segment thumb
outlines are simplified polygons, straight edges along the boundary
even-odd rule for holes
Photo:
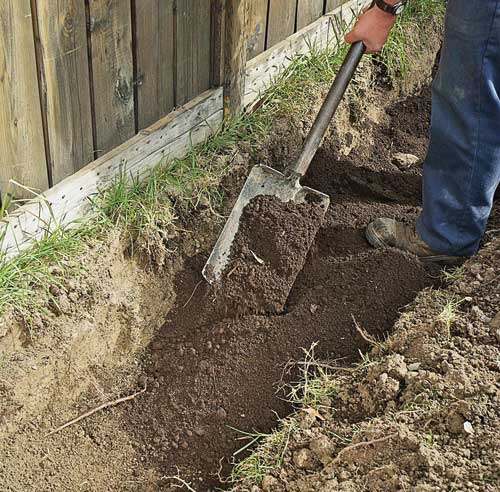
[[[354,32],[355,31],[350,31],[345,37],[345,41],[350,44],[352,44],[357,41],[359,40],[356,36]]]

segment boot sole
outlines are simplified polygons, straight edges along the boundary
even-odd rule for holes
[[[422,263],[435,263],[453,266],[463,263],[468,258],[466,257],[445,255],[437,255],[421,256],[415,255]],[[385,249],[393,247],[386,243],[376,232],[371,224],[369,224],[365,231],[365,237],[371,246],[377,249]],[[406,251],[399,248],[399,250]],[[408,253],[413,254],[408,251]]]

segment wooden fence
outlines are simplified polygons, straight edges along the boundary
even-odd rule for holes
[[[223,53],[225,41],[225,0],[0,0],[0,168],[0,197],[13,188],[17,197],[29,197],[33,194],[21,187],[12,187],[11,180],[38,191],[44,191],[126,141],[142,130],[211,87],[223,85]],[[247,0],[245,5],[246,61],[251,59],[341,4],[343,0]],[[238,29],[234,35],[244,37]]]
[[[71,226],[86,215],[93,197],[126,169],[128,176],[145,176],[158,162],[184,157],[191,147],[203,141],[221,125],[224,117],[231,118],[260,99],[262,93],[297,54],[306,54],[314,46],[321,49],[338,43],[346,24],[352,23],[366,0],[327,0],[322,7],[329,12],[321,17],[321,2],[295,0],[114,0],[0,0],[0,193],[32,198],[0,217],[0,251],[12,257],[55,228]],[[287,13],[288,28],[283,28],[276,9]],[[27,187],[44,191],[34,197]],[[318,16],[316,20],[301,28],[302,24]]]

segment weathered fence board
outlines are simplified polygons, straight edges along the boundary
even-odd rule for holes
[[[208,88],[210,84],[210,70],[211,54],[210,35],[211,27],[210,23],[211,7],[209,0],[177,0],[176,25],[176,106],[181,105]]]
[[[247,42],[247,59],[249,60],[264,51],[266,38],[267,24],[268,0],[252,0],[248,3],[247,26],[248,35]]]
[[[95,152],[98,156],[114,148],[135,134],[134,106],[131,7],[130,0],[90,0],[90,19],[92,67],[93,101],[95,118],[96,146]]]
[[[345,3],[345,0],[326,0],[325,9],[325,13],[327,13],[332,11],[337,8],[344,3]]]
[[[135,50],[137,85],[137,108],[138,128],[142,129],[152,124],[173,109],[174,105],[174,0],[135,0],[135,31],[136,37]]]
[[[75,172],[93,160],[93,142],[86,25],[85,3],[81,0],[60,0],[56,2],[49,0],[37,0],[37,18],[42,59],[39,61],[45,92],[44,96],[48,143],[50,150],[50,160],[51,176],[54,184]]]
[[[270,48],[290,35],[294,33],[296,12],[297,0],[271,0],[269,5],[267,43],[266,48]]]
[[[210,85],[211,87],[223,85],[224,81],[225,34],[226,16],[226,0],[211,0],[211,52],[210,75]]]
[[[134,137],[47,191],[41,197],[28,203],[0,222],[0,226],[6,233],[2,243],[2,249],[9,255],[13,255],[44,235],[50,229],[63,225],[67,226],[84,217],[90,204],[90,199],[107,186],[122,172],[135,177],[145,173],[164,159],[170,159],[184,156],[191,146],[201,142],[215,130],[219,128],[222,121],[222,88],[208,91],[194,99],[182,108],[171,113]]]
[[[34,46],[34,38],[30,4],[30,0],[3,0],[0,5],[0,194],[4,195],[9,187],[9,180],[14,179],[24,185],[40,190],[46,189],[48,185],[48,177],[42,126],[42,121]],[[16,197],[32,197],[32,194],[18,187],[15,191]]]
[[[315,21],[323,15],[324,0],[298,0],[297,11],[297,30],[301,29]]]

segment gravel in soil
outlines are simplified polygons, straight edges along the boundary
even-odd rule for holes
[[[415,107],[421,102],[421,124],[414,127],[415,118],[407,121],[399,116],[404,106],[394,113],[394,125],[383,129],[381,141],[376,144],[373,154],[355,154],[344,160],[335,160],[335,149],[325,144],[314,161],[305,184],[330,195],[332,203],[303,268],[299,274],[283,311],[276,314],[248,314],[232,318],[219,309],[214,294],[201,279],[200,272],[205,260],[205,256],[194,256],[189,267],[179,276],[177,284],[178,300],[177,307],[151,346],[146,360],[145,375],[149,390],[127,413],[128,424],[147,463],[154,465],[165,475],[176,473],[189,480],[198,491],[214,490],[230,469],[230,456],[243,445],[236,430],[267,432],[276,424],[276,416],[286,416],[292,408],[275,391],[288,361],[302,357],[302,350],[318,340],[317,356],[347,363],[357,360],[360,351],[369,349],[354,328],[353,317],[376,339],[384,339],[398,317],[401,308],[413,300],[418,292],[436,282],[436,270],[428,271],[415,258],[395,250],[378,251],[370,249],[362,232],[369,221],[381,215],[410,221],[417,215],[420,196],[420,176],[413,168],[405,173],[393,166],[386,146],[396,133],[404,144],[399,150],[409,152],[408,140],[401,134],[417,130],[416,139],[424,140],[428,129],[427,94],[411,102]],[[255,226],[274,220],[273,215],[260,214]],[[294,244],[294,228],[286,226],[287,244]],[[254,253],[264,256],[256,243]],[[240,290],[234,297],[245,295]]]

